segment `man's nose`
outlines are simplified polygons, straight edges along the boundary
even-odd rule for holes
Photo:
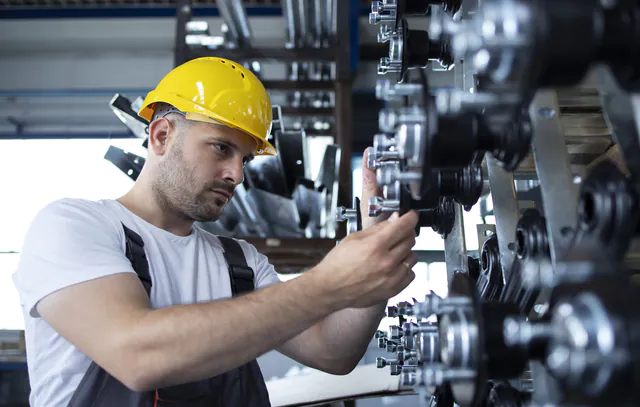
[[[244,179],[244,168],[242,156],[228,161],[227,162],[224,170],[225,172],[223,177],[226,181],[235,185],[238,185],[242,183]]]

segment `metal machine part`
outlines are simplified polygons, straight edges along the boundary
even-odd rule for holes
[[[522,216],[518,222],[515,233],[516,241],[516,248],[515,246],[516,257],[511,265],[511,269],[500,297],[500,301],[519,305],[522,315],[528,315],[533,307],[540,292],[539,288],[524,284],[523,277],[524,268],[535,262],[543,260],[550,262],[549,238],[547,233],[546,220],[537,209],[529,208],[523,212]]]
[[[495,300],[501,296],[504,286],[502,267],[500,260],[500,253],[498,245],[498,239],[496,234],[492,234],[485,242],[482,247],[480,265],[480,272],[476,284],[478,292],[481,298],[488,300]]]
[[[370,24],[377,24],[382,23],[390,27],[387,29],[393,30],[397,29],[402,19],[407,16],[414,16],[427,15],[430,13],[432,6],[439,6],[445,11],[451,14],[455,14],[460,9],[462,2],[461,0],[381,0],[377,1],[373,1],[371,5],[371,11],[369,15],[369,20]]]
[[[583,79],[589,68],[596,63],[605,63],[609,65],[623,87],[636,90],[640,61],[634,46],[640,35],[637,31],[638,5],[633,2],[603,2],[595,0],[586,0],[577,8],[572,0],[543,1],[517,0],[484,0],[471,20],[463,21],[459,28],[450,30],[452,51],[457,58],[472,61],[477,72],[488,76],[494,84],[502,86],[508,85],[511,89],[525,95],[536,89],[545,87],[574,85]],[[566,27],[575,27],[564,35],[558,35]],[[452,27],[450,23],[440,23],[440,27]],[[450,18],[445,14],[440,14],[439,19]],[[543,57],[539,49],[548,50]]]
[[[562,391],[561,398],[562,405],[587,404],[593,406],[618,405],[629,406],[636,404],[640,390],[633,384],[637,382],[638,360],[635,356],[640,340],[636,329],[640,317],[636,311],[639,304],[639,287],[635,284],[630,284],[628,271],[603,260],[583,260],[564,263],[555,278],[549,321],[532,322],[523,320],[504,320],[504,340],[511,345],[531,348],[542,343],[544,351],[533,355],[543,361],[551,375],[557,380]],[[583,253],[581,257],[599,257]],[[590,269],[588,273],[583,272],[586,267]]]
[[[347,208],[342,206],[337,208],[336,219],[338,222],[342,222],[346,221],[347,223],[346,235],[362,230],[362,218],[360,210],[360,199],[355,196],[354,201],[353,208]]]
[[[425,301],[391,307],[388,312],[402,320],[380,344],[399,356],[386,362],[404,385],[425,389],[432,394],[446,388],[458,406],[523,406],[532,398],[534,405],[577,406],[634,405],[640,399],[638,351],[639,302],[636,269],[623,269],[640,232],[638,179],[640,112],[640,63],[640,2],[629,0],[486,0],[465,2],[455,18],[438,6],[429,9],[428,33],[409,29],[400,0],[376,3],[372,9],[372,23],[384,22],[378,41],[390,43],[389,56],[382,61],[380,73],[397,72],[396,82],[378,81],[375,96],[392,103],[380,112],[378,148],[370,161],[385,192],[385,199],[374,202],[376,212],[418,210],[426,224],[437,223],[435,205],[449,204],[457,235],[465,233],[458,204],[476,195],[469,192],[475,178],[460,171],[483,169],[488,176],[497,232],[482,243],[479,261],[470,261],[465,250],[447,256],[449,297],[426,296]],[[554,89],[577,85],[584,94],[593,85],[581,83],[597,63],[607,67],[619,88],[599,76],[604,112],[614,135],[601,141],[605,151],[615,142],[623,150],[615,164],[604,160],[585,164],[596,143],[576,130],[567,131],[568,115],[601,114],[600,106],[574,100],[567,107]],[[457,89],[436,89],[429,86],[434,72],[424,73],[434,43],[448,46],[455,62],[454,78]],[[529,189],[516,188],[514,182],[534,181]],[[528,385],[520,388],[514,384],[526,373]],[[420,74],[420,83],[413,83],[414,71]],[[478,199],[463,202],[469,208]],[[434,351],[437,342],[438,357],[426,352]]]
[[[578,229],[575,240],[574,245],[588,246],[592,244],[602,245],[613,258],[618,259],[623,258],[628,249],[632,239],[639,229],[639,216],[637,206],[639,202],[638,192],[630,179],[622,174],[616,165],[608,161],[604,161],[592,169],[591,173],[581,186],[578,208]]]
[[[430,39],[428,31],[420,30],[413,30],[409,29],[406,19],[400,19],[398,28],[389,34],[381,37],[383,42],[389,42],[389,56],[381,58],[378,68],[378,74],[397,73],[396,81],[402,84],[408,70],[425,68],[430,61],[438,61],[443,67],[448,68],[453,64],[453,59],[447,42],[435,41]]]

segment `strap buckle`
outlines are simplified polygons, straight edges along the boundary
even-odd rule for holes
[[[255,277],[255,274],[252,268],[247,266],[234,264],[229,264],[229,267],[232,273],[234,279],[238,279],[250,281],[253,281]]]

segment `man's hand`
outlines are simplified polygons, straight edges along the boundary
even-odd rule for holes
[[[367,165],[368,159],[368,155],[372,148],[370,147],[364,151],[362,166],[362,189],[360,205],[360,209],[362,220],[362,226],[364,230],[381,221],[389,218],[389,214],[385,213],[375,217],[371,217],[368,215],[369,201],[370,198],[378,196],[382,197],[382,189],[377,185],[376,173],[374,169],[370,169]]]
[[[411,250],[415,244],[415,227],[418,221],[418,214],[412,210],[401,217],[393,216],[388,221],[383,221],[371,226],[366,230],[351,234],[341,241],[339,245],[332,249],[320,264],[309,273],[318,275],[328,291],[335,293],[334,299],[340,302],[339,308],[350,307],[361,308],[377,305],[396,295],[409,285],[415,277],[412,267],[417,263],[417,257]]]

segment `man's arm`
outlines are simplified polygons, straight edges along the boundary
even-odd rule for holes
[[[46,296],[37,304],[37,311],[56,331],[108,372],[133,390],[141,391],[208,378],[233,369],[282,344],[337,310],[347,307],[366,308],[378,303],[402,290],[413,278],[412,274],[398,275],[395,271],[414,243],[413,228],[417,221],[416,213],[410,213],[397,221],[355,234],[344,240],[331,251],[318,266],[299,278],[231,299],[211,302],[151,309],[145,292],[136,276],[130,273],[112,275],[69,286]]]
[[[140,391],[198,380],[228,371],[255,358],[311,325],[340,305],[315,279],[315,275],[311,273],[302,279],[272,286],[237,298],[206,303],[169,307],[154,310],[150,309],[147,295],[135,275],[127,273],[105,277],[70,287],[45,297],[37,306],[38,311],[52,327],[124,384],[134,390]]]

